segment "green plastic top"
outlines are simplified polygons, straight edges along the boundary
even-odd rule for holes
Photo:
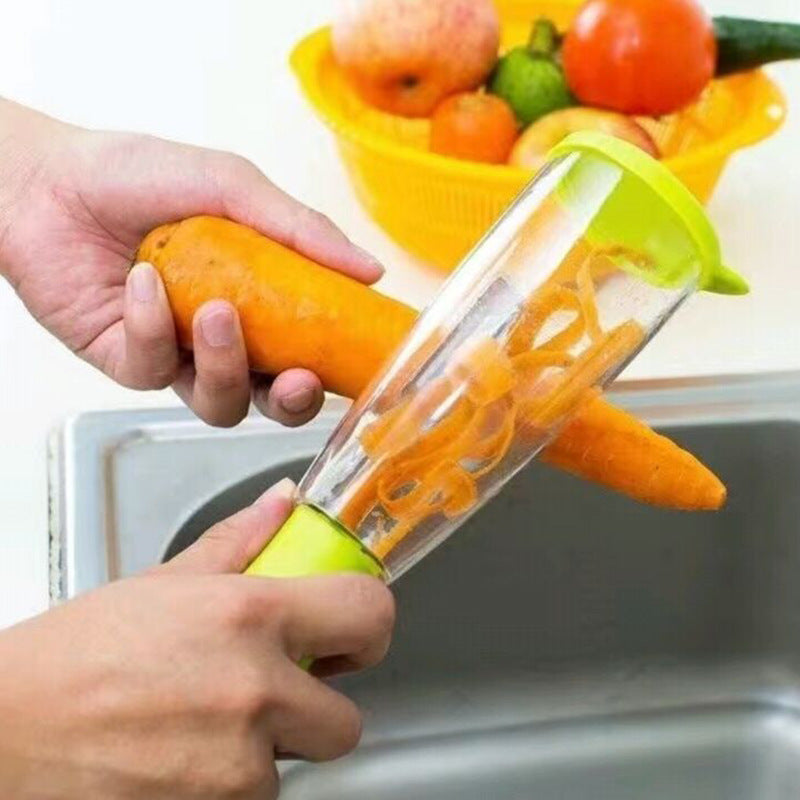
[[[701,268],[698,285],[700,289],[715,293],[735,295],[746,294],[750,288],[742,277],[722,264],[719,241],[702,205],[679,179],[664,165],[636,146],[615,137],[592,131],[586,131],[569,135],[549,153],[550,160],[577,152],[591,153],[610,161],[636,177],[651,190],[671,209],[693,241],[701,262]]]
[[[266,577],[300,577],[337,572],[358,572],[382,578],[385,574],[382,564],[342,525],[315,508],[302,504],[297,506],[291,515],[273,538],[246,570],[245,574]]]

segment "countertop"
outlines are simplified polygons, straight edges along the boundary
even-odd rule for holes
[[[332,217],[358,243],[375,253],[389,267],[382,289],[419,306],[441,281],[441,275],[404,254],[366,217],[349,188],[329,136],[304,105],[286,65],[290,45],[309,30],[326,22],[336,10],[334,0],[295,0],[289,5],[253,0],[186,0],[103,3],[98,0],[29,0],[23,4],[4,5],[0,28],[0,94],[80,125],[97,128],[136,130],[205,146],[234,150],[250,158],[283,188]],[[789,98],[790,116],[783,130],[771,140],[733,158],[708,209],[720,233],[726,260],[748,277],[753,290],[747,298],[696,297],[625,374],[631,379],[800,369],[798,255],[800,247],[800,120],[790,109],[800,108],[800,63],[769,68]],[[66,416],[93,409],[175,405],[171,392],[137,393],[122,389],[74,357],[30,319],[10,288],[0,283],[0,627],[45,609],[47,602],[47,504],[46,437]],[[761,0],[758,16],[800,21],[796,0]],[[712,13],[756,14],[748,0],[708,0]]]

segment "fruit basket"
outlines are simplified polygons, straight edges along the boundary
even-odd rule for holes
[[[337,66],[331,49],[330,30],[325,27],[304,38],[295,48],[290,61],[305,94],[317,114],[334,133],[340,153],[359,200],[378,224],[401,246],[422,259],[444,269],[453,269],[532,176],[524,169],[462,161],[428,152],[429,121],[422,119],[411,119],[389,115],[363,103]],[[655,138],[666,164],[704,203],[709,199],[731,154],[766,138],[781,126],[786,110],[784,96],[766,74],[758,70],[713,81],[698,102],[678,113],[658,119],[637,118]],[[579,5],[579,0],[497,0],[503,31],[502,50],[525,41],[533,19],[547,15],[561,28],[566,27]]]

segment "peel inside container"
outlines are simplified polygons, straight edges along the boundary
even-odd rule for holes
[[[662,166],[630,145],[603,135],[578,135],[559,147],[546,167],[472,251],[417,322],[395,358],[351,409],[299,486],[299,501],[326,514],[337,537],[344,525],[371,555],[382,562],[391,581],[439,544],[550,442],[577,410],[603,390],[699,285],[716,291],[720,276],[728,275],[733,288],[744,286],[722,268],[717,239],[701,208]],[[258,562],[260,574],[276,574],[285,568],[263,553]],[[299,551],[316,546],[310,538],[299,535],[280,542]]]

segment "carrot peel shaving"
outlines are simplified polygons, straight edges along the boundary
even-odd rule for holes
[[[419,389],[409,388],[393,407],[377,416],[361,433],[360,443],[370,462],[370,472],[340,513],[340,519],[353,530],[374,511],[378,512],[378,536],[372,546],[377,556],[385,558],[412,532],[436,514],[453,519],[470,511],[480,501],[480,481],[502,465],[517,438],[531,448],[534,436],[542,443],[580,405],[597,396],[598,386],[642,345],[646,333],[633,319],[603,332],[597,308],[596,281],[606,279],[616,268],[612,259],[622,254],[615,251],[573,260],[569,271],[556,272],[564,283],[546,283],[525,303],[505,342],[489,337],[473,342],[467,351],[456,356],[442,377]]]

